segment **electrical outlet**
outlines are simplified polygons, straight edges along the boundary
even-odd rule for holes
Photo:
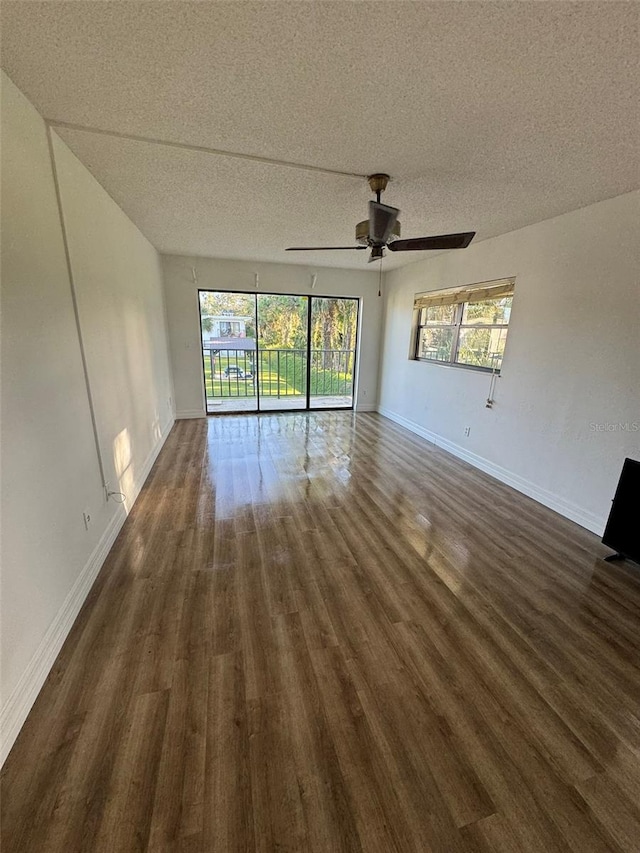
[[[465,427],[464,432],[465,437],[469,437],[470,435],[470,426],[466,426],[468,427]]]
[[[87,509],[83,512],[83,518],[85,529],[85,530],[89,530],[89,528],[92,522],[91,512]]]

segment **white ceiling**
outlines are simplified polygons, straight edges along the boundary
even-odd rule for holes
[[[639,187],[639,4],[634,2],[265,2],[13,2],[5,0],[2,4],[2,65],[13,80],[48,119],[100,130],[361,174],[386,170],[393,178],[383,200],[402,209],[403,237],[476,229],[478,241]],[[287,245],[350,245],[356,221],[365,218],[369,189],[364,180],[61,127],[59,134],[160,251],[366,269],[367,252],[284,254]],[[428,253],[386,256],[386,268],[419,259]]]

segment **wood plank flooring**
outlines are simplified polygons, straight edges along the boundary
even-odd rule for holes
[[[225,853],[257,851],[464,853],[600,853],[640,851],[640,570],[630,564],[606,564],[597,537],[377,415],[331,412],[215,418],[177,422],[48,679],[2,772],[2,853],[170,851]]]

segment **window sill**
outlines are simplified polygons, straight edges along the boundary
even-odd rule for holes
[[[440,361],[429,359],[415,357],[408,359],[412,361],[443,367],[467,370],[479,373],[492,374],[494,373],[500,377],[501,369],[495,370],[493,368],[450,362]]]

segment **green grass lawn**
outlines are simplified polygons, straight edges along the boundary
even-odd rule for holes
[[[236,377],[226,377],[221,373],[215,373],[212,380],[211,366],[205,361],[205,378],[208,397],[218,398],[241,397],[254,397],[256,393],[256,379],[243,379]],[[278,376],[277,372],[263,370],[260,374],[260,394],[266,396],[297,396],[302,395],[302,391],[290,384],[284,376]]]
[[[274,370],[274,359],[265,354],[261,358],[260,383],[260,395],[265,396],[304,396],[306,392],[306,362],[299,355],[280,358],[280,373]],[[256,379],[242,379],[235,376],[225,377],[223,372],[227,364],[226,358],[220,371],[212,375],[210,359],[205,358],[204,363],[206,390],[208,398],[254,397],[256,393]],[[352,374],[313,368],[311,378],[311,396],[327,395],[334,396],[352,394]],[[249,371],[251,365],[230,359],[228,363]]]

